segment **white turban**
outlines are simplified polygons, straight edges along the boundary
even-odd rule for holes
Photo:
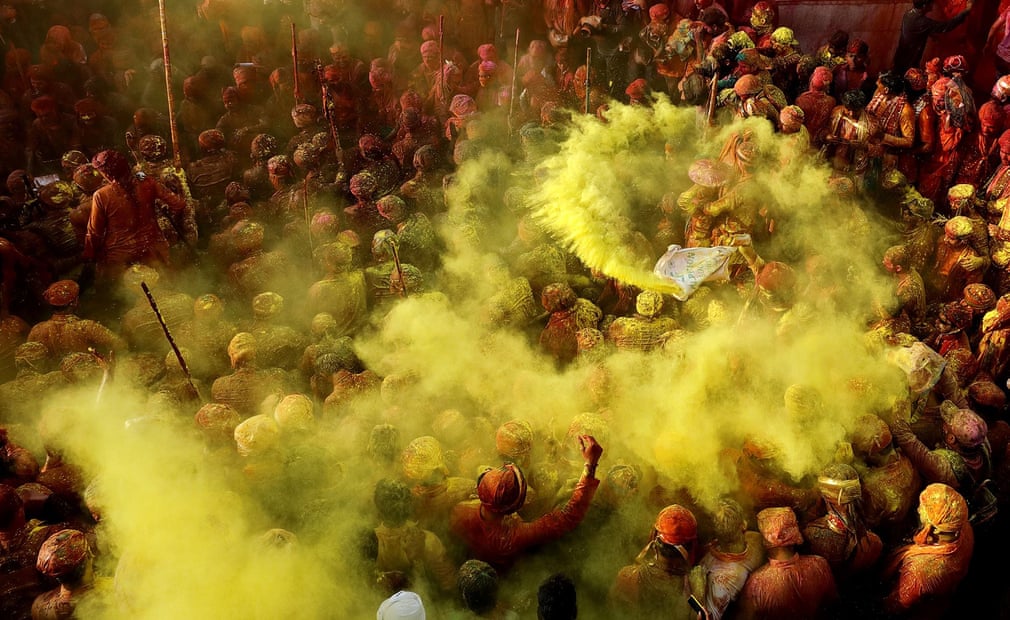
[[[380,606],[377,612],[376,620],[425,620],[426,616],[423,604],[419,596],[415,593],[407,591],[400,591],[395,594],[384,601]]]

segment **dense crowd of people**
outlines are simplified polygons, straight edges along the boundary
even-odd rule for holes
[[[331,617],[349,617],[365,606],[384,618],[690,618],[941,617],[1003,605],[992,584],[1010,497],[1010,427],[1005,420],[1010,366],[1010,73],[985,92],[972,91],[967,57],[923,58],[930,37],[959,28],[975,9],[971,0],[942,19],[931,18],[932,0],[915,0],[903,19],[894,60],[875,75],[868,59],[894,43],[861,41],[839,30],[817,50],[805,50],[769,0],[746,6],[644,0],[350,3],[334,0],[268,1],[252,16],[237,2],[206,0],[169,13],[169,78],[156,4],[11,2],[0,7],[0,33],[7,48],[0,87],[0,273],[0,594],[4,618],[67,618],[115,576],[118,601],[99,608],[110,617],[143,617],[120,590],[116,551],[102,522],[116,517],[88,463],[76,463],[61,434],[38,413],[61,394],[87,394],[104,407],[126,390],[146,411],[126,424],[129,433],[154,423],[184,430],[201,443],[207,467],[230,472],[235,493],[253,498],[264,518],[262,544],[273,549],[311,544],[332,506],[322,501],[345,466],[362,477],[339,501],[355,510],[362,527],[340,545],[362,600]],[[631,449],[613,431],[611,356],[674,357],[685,340],[740,313],[737,329],[768,329],[784,339],[846,296],[845,266],[832,269],[777,242],[803,219],[779,210],[758,178],[768,163],[761,136],[773,133],[783,155],[776,167],[807,165],[825,169],[840,220],[850,227],[879,226],[887,247],[874,258],[889,291],[859,311],[868,344],[904,381],[886,407],[876,397],[838,432],[839,447],[801,475],[785,466],[784,446],[754,435],[721,451],[736,489],[716,499],[670,483],[660,464]],[[524,200],[546,172],[502,180],[491,170],[502,162],[532,170],[582,125],[607,124],[614,107],[648,110],[663,104],[695,111],[698,128],[737,127],[717,155],[696,158],[619,241],[656,260],[669,248],[726,250],[726,270],[688,291],[641,289],[588,265],[529,212]],[[383,318],[413,298],[440,304],[476,297],[481,329],[516,334],[558,373],[585,368],[584,413],[558,422],[554,411],[513,418],[492,403],[415,398],[423,376],[371,367],[359,345],[382,328]],[[824,386],[783,385],[785,408],[801,429],[827,414]],[[478,240],[494,292],[481,297],[451,264],[459,244]],[[1009,8],[994,21],[984,50],[1002,72],[1010,71]],[[501,191],[492,204],[454,205],[473,178]],[[352,452],[334,455],[327,443],[340,434]],[[879,394],[854,377],[849,391]]]

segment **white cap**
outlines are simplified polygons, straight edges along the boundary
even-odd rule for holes
[[[387,599],[380,605],[376,616],[377,620],[426,620],[425,610],[421,599],[416,593],[408,591],[400,591]]]

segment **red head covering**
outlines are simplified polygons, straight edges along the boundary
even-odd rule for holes
[[[37,115],[41,115],[48,112],[55,112],[57,108],[56,100],[52,97],[47,95],[44,95],[33,99],[30,105],[32,112]]]
[[[733,89],[737,96],[741,98],[748,95],[754,95],[758,93],[763,89],[763,85],[758,77],[751,74],[740,77],[734,85]]]
[[[80,290],[78,284],[72,280],[61,280],[49,286],[42,295],[45,301],[54,307],[58,308],[68,306],[77,300]]]
[[[421,110],[423,104],[423,100],[418,92],[412,89],[408,89],[401,94],[400,101],[401,109],[405,110],[410,109]]]
[[[813,72],[810,81],[810,90],[827,90],[831,85],[833,81],[833,75],[831,71],[825,67],[821,66],[817,66]]]
[[[70,529],[65,529],[49,537],[42,546],[38,554],[36,566],[37,570],[46,576],[56,578],[68,575],[78,569],[90,555],[90,549],[85,536],[82,532]]]
[[[461,118],[471,115],[477,112],[477,107],[475,101],[468,95],[462,94],[458,94],[453,97],[448,110],[456,117]]]
[[[988,101],[978,108],[978,114],[980,121],[985,122],[996,123],[1002,120],[1003,116],[1003,112],[1001,106],[994,101]]]
[[[995,307],[996,302],[996,298],[995,294],[990,287],[982,283],[973,283],[966,286],[963,290],[963,295],[964,301],[973,311],[980,312],[985,312]]]
[[[1007,401],[1006,394],[996,384],[991,381],[976,381],[969,386],[968,393],[970,400],[975,403],[982,406],[997,410],[1002,410],[1005,406]]]
[[[625,91],[628,96],[633,99],[640,99],[646,97],[648,90],[648,84],[646,80],[641,78],[638,78],[629,84]]]
[[[853,54],[866,54],[868,51],[868,44],[860,39],[856,38],[851,40],[847,49],[847,52]]]
[[[856,420],[856,425],[851,434],[852,447],[858,452],[870,456],[876,455],[886,448],[891,444],[892,438],[888,425],[881,419],[874,415],[863,415]]]
[[[268,160],[267,165],[268,173],[275,176],[282,177],[291,176],[293,174],[291,160],[285,155],[275,155]]]
[[[438,51],[438,43],[434,41],[430,40],[421,44],[420,49],[420,53],[423,55],[427,53],[432,55]]]
[[[260,159],[265,159],[277,154],[278,148],[277,140],[274,136],[267,134],[258,134],[252,141],[250,147],[250,153],[253,158]]]
[[[698,527],[696,519],[692,512],[683,506],[673,504],[663,509],[657,517],[654,527],[657,539],[667,545],[687,545],[697,539]]]
[[[122,154],[114,150],[110,149],[98,153],[93,158],[91,162],[94,168],[108,177],[113,180],[121,182],[129,178],[131,172],[129,161]]]
[[[488,469],[477,480],[477,494],[484,508],[495,514],[509,515],[522,507],[525,502],[527,490],[527,484],[522,472],[515,464],[507,464],[497,469]]]
[[[964,56],[960,55],[954,55],[946,58],[943,62],[942,70],[944,74],[949,75],[953,73],[965,73],[968,69],[968,65]]]
[[[951,534],[960,532],[968,523],[968,509],[965,499],[954,489],[944,484],[936,483],[928,485],[919,495],[919,515],[926,529],[915,535],[915,543],[924,544],[929,534],[929,527],[938,532]]]
[[[920,91],[925,90],[927,86],[927,79],[925,74],[919,68],[910,68],[905,72],[904,76],[909,85],[913,90]]]
[[[780,113],[780,120],[783,125],[791,123],[802,124],[805,119],[805,115],[802,109],[795,105],[790,105],[783,108]]]
[[[214,129],[210,129],[200,133],[198,137],[198,143],[201,149],[208,152],[218,151],[224,148],[226,143],[224,134],[220,130]]]
[[[796,282],[796,276],[794,271],[789,265],[777,261],[773,261],[766,264],[759,273],[756,279],[756,285],[767,290],[772,291],[787,290],[792,288]]]
[[[757,516],[758,528],[764,539],[764,546],[768,549],[798,545],[803,543],[803,538],[799,528],[795,513],[792,508],[784,507],[763,509]]]
[[[652,21],[665,21],[669,16],[669,8],[666,4],[660,3],[654,5],[649,8],[649,16]]]
[[[478,57],[481,61],[498,61],[498,55],[496,47],[493,43],[486,43],[479,46],[477,51]]]

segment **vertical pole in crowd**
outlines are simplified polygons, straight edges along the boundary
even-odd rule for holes
[[[711,78],[709,95],[707,100],[706,109],[706,115],[705,132],[708,133],[711,127],[715,126],[715,114],[717,105],[718,91],[718,81],[719,77],[717,73]]]
[[[175,112],[175,103],[171,75],[171,66],[167,24],[167,17],[165,5],[165,0],[159,0],[159,10],[162,41],[163,60],[171,140],[173,149],[173,160],[176,168],[181,167],[181,157],[179,147],[178,131]]]
[[[293,87],[295,103],[296,105],[303,102],[300,85],[299,74],[299,63],[297,45],[297,36],[295,24],[293,20],[290,26],[291,36],[291,52],[293,67]]]
[[[518,60],[520,33],[520,28],[516,29],[514,54],[513,71],[511,89],[509,95],[509,104],[508,121],[509,133],[512,134],[514,129],[513,124],[513,117],[514,113],[517,88],[518,66]]]
[[[311,220],[309,202],[309,176],[307,173],[303,181],[303,192],[302,196],[304,220],[307,228],[308,239],[309,259],[313,272],[315,268],[314,243],[311,225]]]
[[[584,86],[585,84],[585,93],[584,110],[585,114],[590,114],[590,109],[591,73],[592,47],[587,47],[586,54],[586,72]]]
[[[438,89],[439,96],[445,98],[444,71],[444,15],[439,15],[438,26],[438,43],[439,63],[438,74],[436,77],[439,88]]]

